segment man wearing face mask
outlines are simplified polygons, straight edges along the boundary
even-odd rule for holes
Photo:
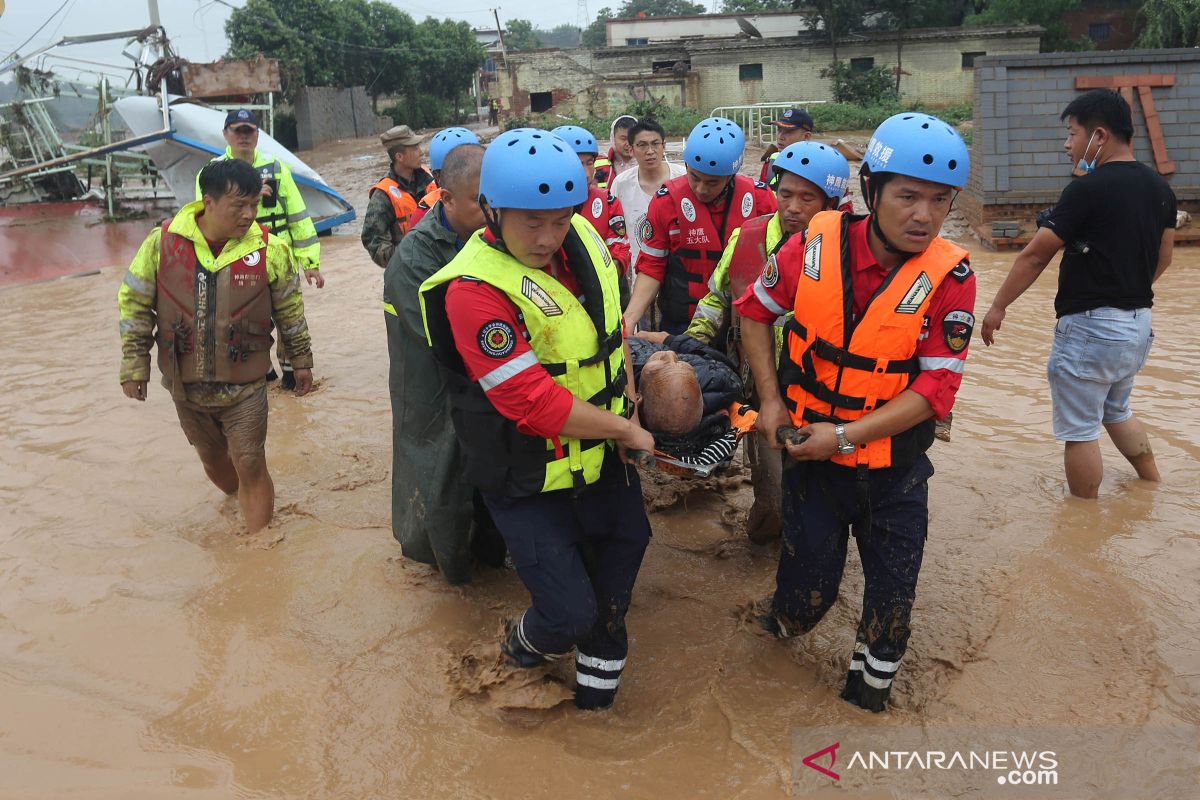
[[[500,649],[515,667],[534,667],[576,650],[576,705],[583,709],[607,709],[614,701],[629,648],[624,619],[650,532],[630,451],[652,451],[653,439],[636,421],[621,320],[618,275],[603,240],[574,209],[588,197],[588,181],[578,157],[561,139],[546,131],[525,128],[504,132],[490,144],[483,158],[479,197],[487,228],[472,235],[455,259],[421,285],[421,298],[428,340],[447,375],[454,424],[465,458],[462,479],[477,486],[506,543],[514,565],[531,596],[531,607],[508,625]]]
[[[943,121],[925,114],[905,113],[884,120],[871,139],[859,178],[870,216],[823,211],[813,216],[804,234],[793,236],[734,305],[742,318],[742,344],[753,373],[760,402],[758,426],[773,447],[783,446],[796,464],[783,471],[783,539],[775,591],[759,621],[767,631],[781,638],[806,633],[816,626],[837,598],[852,526],[865,578],[863,610],[841,698],[870,711],[884,710],[909,637],[911,612],[928,526],[928,479],[934,471],[925,452],[934,440],[933,420],[947,415],[960,385],[974,319],[975,279],[963,250],[938,236],[955,194],[969,176],[969,151],[957,132]],[[783,350],[777,370],[772,325],[788,311]],[[782,446],[776,438],[790,427],[798,429]]]
[[[1054,309],[1058,318],[1048,367],[1054,436],[1064,442],[1064,463],[1069,491],[1077,497],[1096,498],[1104,472],[1098,439],[1102,426],[1142,480],[1161,480],[1148,436],[1129,406],[1134,378],[1146,362],[1153,337],[1151,326],[1152,286],[1171,264],[1177,200],[1166,180],[1135,159],[1132,146],[1133,127],[1130,106],[1117,91],[1091,90],[1074,99],[1060,115],[1067,123],[1066,153],[1082,176],[1068,184],[1033,239],[1021,252],[983,320],[982,338],[990,346],[1003,322],[1007,308],[1033,284],[1058,251],[1064,248]]]

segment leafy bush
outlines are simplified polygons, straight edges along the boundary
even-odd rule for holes
[[[905,111],[916,111],[932,114],[955,126],[973,118],[973,107],[970,103],[936,108],[928,108],[919,103],[902,104],[898,102],[891,102],[864,107],[846,103],[833,103],[814,105],[807,109],[813,118],[816,131],[821,132],[836,130],[872,130],[890,116]]]
[[[299,148],[296,116],[292,113],[280,112],[276,111],[274,118],[274,132],[273,137],[282,145],[291,150],[295,150]]]
[[[831,79],[834,99],[840,103],[849,103],[864,107],[883,105],[898,102],[895,81],[888,68],[879,66],[863,70],[855,70],[846,62],[840,60],[821,70],[820,76]]]

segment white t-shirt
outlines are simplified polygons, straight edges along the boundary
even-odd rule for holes
[[[635,268],[640,250],[640,229],[646,218],[649,204],[654,194],[647,194],[642,188],[639,182],[640,167],[636,166],[619,174],[609,185],[609,192],[621,202],[625,214],[626,228],[632,256],[631,279],[635,273]],[[667,162],[670,170],[670,179],[684,175],[686,170],[682,164]]]

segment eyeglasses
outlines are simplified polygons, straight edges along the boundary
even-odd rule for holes
[[[661,140],[656,140],[654,141],[646,141],[638,142],[633,145],[635,149],[644,151],[649,150],[656,150],[662,148],[665,143]]]

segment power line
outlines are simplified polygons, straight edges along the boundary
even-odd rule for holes
[[[64,0],[64,2],[35,30],[33,34],[20,45],[12,50],[12,54],[9,58],[15,55],[41,33],[42,30],[48,26],[69,3],[73,2],[73,0]]]

